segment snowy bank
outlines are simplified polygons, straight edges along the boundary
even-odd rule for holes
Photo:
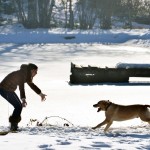
[[[115,44],[124,43],[132,41],[132,43],[137,44],[139,43],[148,46],[150,42],[150,29],[132,29],[134,30],[127,29],[123,29],[103,30],[97,29],[82,31],[83,30],[78,30],[58,29],[26,29],[21,25],[16,25],[12,26],[8,25],[9,26],[1,26],[0,29],[0,43],[14,43],[23,44],[28,43],[32,44],[39,43],[86,43],[94,43],[111,44]]]

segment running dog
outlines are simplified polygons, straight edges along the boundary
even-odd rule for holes
[[[113,121],[122,121],[129,120],[134,118],[138,118],[138,117],[143,121],[148,122],[150,125],[150,112],[148,108],[150,105],[142,105],[138,104],[134,105],[121,105],[110,102],[112,101],[106,100],[102,100],[95,104],[94,103],[93,107],[98,108],[97,112],[102,111],[100,110],[105,111],[105,120],[96,126],[91,129],[95,129],[98,128],[106,124],[106,126],[104,130],[105,133],[111,125],[112,125]]]

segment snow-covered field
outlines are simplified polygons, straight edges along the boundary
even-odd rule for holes
[[[103,132],[104,127],[94,130],[90,129],[105,119],[104,112],[97,113],[97,109],[93,108],[93,104],[97,103],[101,99],[111,100],[112,102],[126,105],[131,104],[150,104],[149,100],[150,98],[150,78],[131,78],[131,83],[127,84],[108,84],[86,85],[69,85],[70,67],[71,62],[80,65],[90,65],[103,67],[106,66],[110,67],[115,66],[118,62],[133,63],[141,63],[150,64],[150,29],[130,30],[111,30],[105,31],[101,30],[87,31],[70,31],[61,29],[49,30],[40,29],[32,30],[26,30],[21,25],[10,26],[0,27],[0,81],[10,72],[18,69],[22,63],[27,63],[31,62],[37,64],[39,67],[38,73],[34,80],[35,84],[37,84],[47,96],[47,100],[44,102],[40,102],[40,97],[33,92],[27,85],[26,87],[26,91],[28,106],[23,109],[21,122],[19,125],[22,132],[16,133],[11,133],[5,136],[0,136],[0,149],[5,150],[11,149],[22,150],[60,150],[64,149],[65,150],[104,149],[150,149],[150,126],[146,123],[142,122],[138,119],[122,122],[114,122],[107,134]],[[13,109],[1,96],[0,99],[0,131],[7,130],[9,126],[8,118]],[[30,119],[38,119],[41,123],[45,117],[50,117],[48,121],[52,126],[36,127],[34,122],[32,125],[28,126]],[[65,40],[65,36],[75,36],[75,39]],[[67,122],[68,120],[70,127],[64,127],[63,124]],[[17,94],[20,94],[17,89]],[[52,117],[50,116],[59,116],[57,117]]]

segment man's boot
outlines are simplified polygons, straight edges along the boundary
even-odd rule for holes
[[[18,127],[18,123],[21,121],[21,117],[19,116],[20,117],[16,117],[10,116],[9,119],[10,125],[11,123],[10,130],[13,131],[17,131]]]

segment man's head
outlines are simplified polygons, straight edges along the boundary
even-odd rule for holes
[[[29,63],[28,66],[28,70],[31,71],[31,77],[33,77],[37,74],[38,68],[35,64]]]

